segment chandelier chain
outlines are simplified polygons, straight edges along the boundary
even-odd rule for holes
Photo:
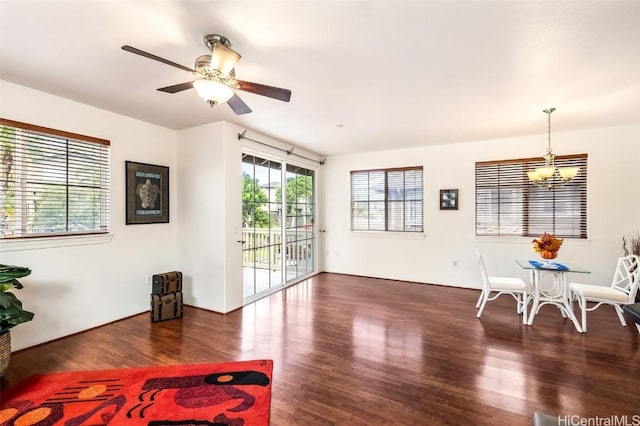
[[[555,108],[549,108],[542,111],[548,115],[548,145],[547,154],[551,154],[552,152],[551,144],[550,142],[551,138],[550,133],[551,135],[551,128],[550,130],[551,123],[550,125],[551,121],[550,119],[551,113],[555,111]]]
[[[551,143],[551,129],[550,118],[551,114],[557,108],[549,108],[542,111],[547,114],[548,126],[548,143],[546,155],[543,156],[545,163],[544,167],[537,168],[526,173],[531,184],[545,188],[550,191],[555,187],[563,186],[572,181],[580,170],[579,167],[569,167],[555,168],[555,156],[552,152]]]

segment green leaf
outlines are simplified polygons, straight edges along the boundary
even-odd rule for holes
[[[13,293],[3,293],[3,297],[2,308],[4,308],[0,310],[0,320],[5,320],[20,314],[23,311],[22,304]]]
[[[9,308],[12,302],[12,296],[15,297],[12,293],[7,293],[1,292],[0,295],[0,308],[5,309]]]
[[[32,271],[28,268],[10,265],[0,264],[0,334],[21,323],[31,321],[35,315],[31,312],[25,311],[22,306],[22,302],[10,291],[14,289],[22,289],[23,285],[16,279],[29,275]]]
[[[13,282],[8,282],[6,283],[0,283],[0,293],[3,293],[11,290],[15,288],[17,288],[16,287]]]
[[[30,321],[34,318],[34,313],[22,309],[22,303],[11,293],[6,293],[4,294],[12,296],[10,305],[5,309],[0,309],[0,333],[1,333],[21,323]]]
[[[16,282],[18,288],[22,288],[20,283],[15,279],[27,276],[31,273],[30,268],[11,265],[0,264],[0,283],[11,282]]]

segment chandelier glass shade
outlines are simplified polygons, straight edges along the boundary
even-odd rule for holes
[[[579,167],[569,167],[555,168],[555,154],[552,152],[550,140],[550,116],[553,111],[555,111],[555,107],[542,111],[548,115],[548,145],[546,154],[543,157],[545,161],[544,167],[540,167],[527,172],[527,175],[530,182],[536,185],[544,187],[550,190],[557,186],[561,186],[566,184],[576,177],[580,169]]]

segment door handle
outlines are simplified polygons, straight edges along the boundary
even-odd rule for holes
[[[246,242],[247,241],[239,240],[236,242],[240,243],[245,244]]]

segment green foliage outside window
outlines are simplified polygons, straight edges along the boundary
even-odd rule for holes
[[[9,222],[14,215],[15,207],[15,193],[13,185],[10,184],[9,178],[11,174],[13,163],[15,143],[14,141],[15,129],[4,126],[0,127],[0,235],[3,235],[9,229]]]
[[[249,174],[243,172],[242,181],[242,205],[243,227],[265,228],[270,226],[271,220],[266,209],[268,198],[264,190],[259,185],[256,179],[251,178]]]
[[[267,207],[268,205],[268,196],[266,192],[260,185],[258,180],[253,178],[247,173],[243,173],[242,180],[242,201],[243,227],[265,228],[274,226],[273,220],[269,215]],[[294,178],[287,179],[286,202],[287,215],[297,215],[297,206],[311,204],[313,201],[313,182],[311,176],[303,176],[301,175]],[[279,205],[282,201],[282,188],[278,186],[275,190],[276,201]]]
[[[296,214],[296,204],[300,203],[304,204],[313,203],[313,197],[312,176],[299,175],[296,177],[287,179],[286,190],[286,197],[287,215],[292,215]],[[282,202],[282,188],[278,187],[276,190],[276,198],[278,202]]]
[[[0,119],[4,125],[0,126],[0,238],[12,238],[28,236],[42,236],[72,233],[100,233],[108,231],[109,187],[109,141],[98,142],[85,140],[83,136],[21,123]]]

